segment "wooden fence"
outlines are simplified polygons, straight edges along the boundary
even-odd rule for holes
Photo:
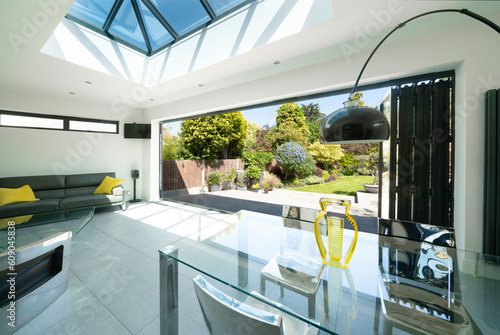
[[[162,178],[163,183],[162,187],[163,191],[185,189],[195,187],[199,187],[203,184],[208,184],[207,179],[209,174],[214,171],[224,173],[228,172],[232,169],[243,169],[244,165],[243,161],[239,159],[227,159],[225,160],[219,160],[215,163],[207,160],[169,160],[163,161]]]

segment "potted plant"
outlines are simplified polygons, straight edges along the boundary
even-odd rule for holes
[[[270,185],[266,183],[263,185],[264,189],[264,193],[267,194],[268,194],[270,186]]]
[[[263,180],[264,184],[268,184],[269,185],[268,189],[270,190],[268,191],[272,191],[275,186],[281,182],[280,178],[273,174],[266,174],[266,175]]]
[[[222,181],[222,177],[221,173],[214,171],[215,172],[211,172],[208,176],[208,182],[210,186],[210,192],[213,192],[220,191],[220,185]]]
[[[253,185],[252,183],[251,190],[254,192],[258,192],[258,191],[260,187],[259,183],[254,183]]]
[[[250,165],[246,170],[247,177],[250,179],[249,181],[252,186],[256,183],[258,184],[260,181],[262,171],[261,170],[258,166],[254,165]]]
[[[245,171],[243,170],[238,170],[236,173],[236,190],[245,191],[247,190],[246,182],[247,176]]]
[[[234,179],[236,175],[236,169],[233,169],[224,174],[222,178],[223,180],[222,184],[223,186],[223,190],[230,190],[234,189]]]

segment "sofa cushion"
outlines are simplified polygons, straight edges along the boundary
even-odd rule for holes
[[[43,199],[59,199],[63,198],[64,194],[64,189],[56,189],[52,190],[45,190],[35,191],[34,193],[36,198]]]
[[[65,189],[65,175],[42,175],[40,176],[11,177],[0,178],[0,188],[17,188],[25,185],[29,185],[34,192],[44,190]]]
[[[99,186],[106,176],[110,177],[115,178],[115,172],[108,172],[106,173],[100,173],[84,174],[66,175],[66,183],[65,188],[72,188],[85,187],[94,186],[94,190]]]
[[[58,211],[58,206],[60,199],[40,199],[42,200],[31,202],[19,203],[6,205],[0,207],[0,218],[4,218],[23,215],[54,211]]]
[[[97,207],[118,204],[124,199],[120,196],[106,195],[79,195],[77,196],[66,197],[60,201],[59,205],[59,209],[62,210],[74,208],[95,206]]]
[[[92,195],[94,192],[96,188],[95,186],[91,186],[89,187],[84,187],[72,188],[64,190],[64,197],[69,197],[83,195]]]

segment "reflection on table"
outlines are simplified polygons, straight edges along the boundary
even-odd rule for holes
[[[180,262],[223,284],[222,286],[234,288],[233,294],[244,294],[259,299],[253,291],[265,293],[266,302],[279,310],[284,305],[283,312],[306,323],[312,314],[317,322],[313,325],[328,334],[367,334],[399,328],[413,334],[429,333],[442,334],[490,334],[500,331],[500,321],[496,318],[485,318],[500,307],[500,271],[497,265],[481,261],[482,255],[457,249],[394,237],[364,233],[360,233],[356,250],[347,270],[321,264],[310,220],[296,220],[247,211],[241,211],[214,223],[202,225],[203,219],[197,218],[200,230],[160,250],[160,321],[162,334],[178,334],[179,313],[192,313],[181,309],[178,303],[177,263]],[[344,233],[346,240],[352,238],[353,231],[345,229]],[[473,276],[475,267],[479,269],[478,276]]]

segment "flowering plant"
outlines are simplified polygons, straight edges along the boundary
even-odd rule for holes
[[[306,154],[304,150],[301,145],[295,142],[287,142],[277,148],[275,158],[277,162],[283,170],[285,174],[285,178],[289,175],[293,173],[296,168],[305,160]]]

